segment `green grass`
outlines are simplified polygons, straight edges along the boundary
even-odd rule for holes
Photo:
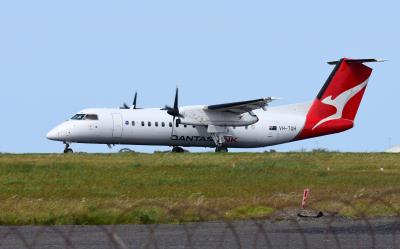
[[[178,154],[165,153],[147,154],[132,153],[114,154],[85,154],[63,155],[54,154],[0,155],[0,224],[100,224],[123,223],[178,223],[183,222],[222,219],[238,219],[266,217],[283,208],[298,208],[304,188],[311,188],[311,193],[309,201],[310,208],[339,212],[340,214],[355,217],[364,215],[371,216],[396,215],[400,210],[400,155],[379,153],[220,153]]]

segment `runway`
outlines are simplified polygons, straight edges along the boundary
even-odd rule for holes
[[[352,220],[348,219],[332,220],[323,218],[302,220],[297,219],[282,221],[258,220],[250,220],[230,222],[221,221],[192,223],[183,225],[142,225],[86,226],[71,225],[59,226],[0,226],[0,248],[14,249],[19,248],[39,248],[43,249],[66,248],[94,249],[113,248],[161,248],[165,249],[194,248],[204,249],[217,248],[309,248],[400,248],[400,223],[398,218],[384,218],[369,220]]]

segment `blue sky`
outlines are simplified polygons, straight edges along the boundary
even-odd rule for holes
[[[370,65],[375,69],[357,116],[355,128],[345,133],[271,147],[280,151],[307,149],[318,147],[344,151],[382,151],[392,144],[400,143],[399,120],[399,52],[400,36],[398,26],[400,22],[398,1],[171,1],[0,1],[0,101],[1,107],[0,152],[59,152],[64,147],[59,143],[46,140],[46,132],[81,109],[88,107],[118,107],[123,101],[130,102],[136,89],[139,93],[138,104],[143,107],[159,107],[172,103],[175,85],[180,84],[180,105],[213,104],[270,96],[282,97],[275,105],[313,100],[332,68],[324,62],[342,57],[362,58],[367,57],[387,58],[389,62]],[[73,145],[74,150],[92,152],[112,152],[120,148],[109,149],[103,145]],[[168,149],[156,147],[130,146],[134,150],[150,152],[156,149]],[[262,151],[270,148],[262,148],[255,151]]]

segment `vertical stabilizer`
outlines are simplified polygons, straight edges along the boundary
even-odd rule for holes
[[[344,58],[339,61],[328,62],[333,65],[334,63],[335,67],[318,94],[311,106],[306,116],[306,122],[303,129],[296,139],[302,139],[330,134],[344,131],[353,127],[355,117],[357,112],[367,85],[372,69],[363,64],[366,62],[375,62],[380,61],[375,59],[350,59]]]

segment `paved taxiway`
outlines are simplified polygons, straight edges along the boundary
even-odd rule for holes
[[[231,222],[210,222],[192,223],[184,225],[127,225],[105,226],[24,226],[17,227],[5,226],[0,227],[0,248],[40,248],[44,249],[57,248],[83,248],[87,249],[114,248],[172,248],[176,249],[183,248],[202,248],[206,249],[215,248],[329,248],[400,248],[400,218],[385,218],[371,220],[367,222],[362,220],[356,221],[345,219],[331,221],[323,218],[315,219],[271,222],[263,220],[251,220]]]

